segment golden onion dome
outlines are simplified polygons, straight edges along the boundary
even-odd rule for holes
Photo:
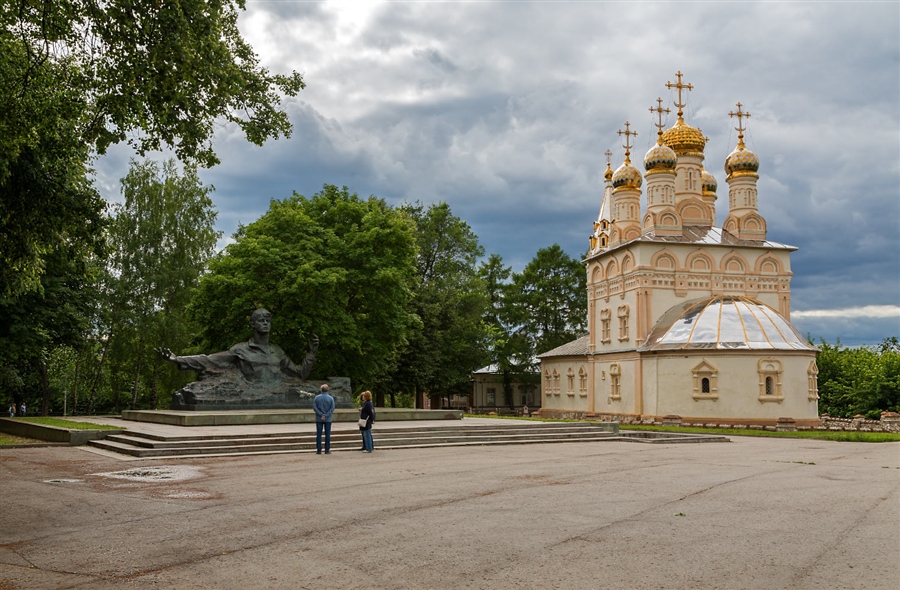
[[[714,176],[710,173],[704,169],[701,169],[701,178],[702,192],[705,194],[710,193],[715,195],[717,188],[717,182]]]
[[[736,176],[756,176],[759,168],[759,160],[757,156],[745,147],[742,137],[740,137],[738,145],[733,152],[726,157],[724,168],[729,177]]]
[[[611,170],[610,162],[607,162],[607,168],[604,174],[604,178],[606,182],[611,182],[614,174],[612,168]]]
[[[677,162],[677,155],[671,148],[661,143],[657,143],[648,151],[644,158],[644,166],[646,171],[650,174],[665,172],[674,172]]]
[[[642,177],[638,169],[633,166],[630,160],[627,151],[625,161],[615,172],[612,178],[612,184],[614,189],[640,189],[642,182]]]
[[[706,144],[706,140],[701,131],[688,125],[684,121],[680,116],[674,126],[664,132],[662,136],[662,142],[673,150],[678,156],[687,155],[702,155]]]

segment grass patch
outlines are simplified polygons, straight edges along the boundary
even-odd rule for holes
[[[891,442],[900,442],[900,433],[889,433],[846,431],[822,431],[814,430],[806,431],[784,432],[761,430],[718,428],[703,428],[672,426],[638,425],[628,425],[620,424],[620,430],[640,430],[682,433],[715,434],[731,436],[744,436],[790,438],[825,440],[843,442],[866,442],[870,443]],[[545,422],[594,422],[589,420],[567,419],[546,419],[529,417],[471,414],[466,414],[465,417],[516,420],[529,420]]]
[[[464,417],[473,418],[484,418],[504,420],[519,420],[545,422],[585,423],[593,422],[593,421],[577,419],[551,418],[528,417],[524,416],[502,415],[476,414],[464,414]]]
[[[17,421],[74,430],[121,430],[120,427],[93,423],[68,420],[51,417],[42,416],[36,417],[17,418]]]
[[[45,441],[23,437],[16,436],[6,433],[0,432],[0,446],[9,445],[36,444],[45,443]]]
[[[900,442],[900,434],[894,433],[861,432],[853,431],[820,431],[816,430],[788,432],[783,432],[760,430],[720,428],[703,428],[668,426],[630,425],[621,425],[620,430],[640,430],[708,434],[718,434],[732,436],[746,436],[807,439],[826,440],[844,442]]]

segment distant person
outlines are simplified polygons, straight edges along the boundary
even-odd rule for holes
[[[20,416],[22,417],[26,417],[26,406],[25,402],[22,402],[20,406]]]
[[[329,393],[329,388],[327,384],[323,384],[320,389],[320,393],[314,398],[313,406],[316,416],[316,454],[322,454],[322,435],[324,429],[325,437],[325,454],[330,454],[330,442],[333,413],[335,409],[335,402],[333,397]]]
[[[15,407],[14,403],[10,405],[8,409],[9,415],[10,417],[14,417],[15,415]]]
[[[375,411],[371,392],[367,390],[361,393],[360,399],[363,403],[360,413],[359,426],[361,432],[363,444],[363,452],[370,453],[374,450],[373,440],[371,431],[375,418]]]

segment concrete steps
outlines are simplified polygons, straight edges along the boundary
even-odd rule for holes
[[[486,426],[467,426],[463,425],[401,428],[375,426],[374,434],[376,450],[410,448],[579,442],[620,441],[663,444],[670,443],[721,442],[729,440],[722,436],[699,435],[657,432],[619,432],[616,423],[519,423],[512,422]],[[88,442],[90,446],[137,458],[194,457],[288,453],[307,453],[315,451],[315,432],[202,435],[203,433],[166,436],[135,431],[129,431]],[[332,431],[331,451],[352,451],[361,448],[359,430],[339,427]]]
[[[617,437],[616,424],[562,423],[526,424],[528,425],[466,426],[422,428],[406,428],[374,427],[376,449],[390,449],[418,447],[511,444],[599,441]],[[163,436],[131,431],[123,434],[116,434],[89,443],[92,447],[140,458],[228,455],[315,451],[315,433],[280,433],[223,435],[207,436],[201,434],[172,436]],[[361,445],[359,430],[337,430],[332,431],[331,451],[357,450]]]

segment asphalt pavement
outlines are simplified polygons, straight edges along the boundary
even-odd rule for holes
[[[87,588],[248,589],[252,588],[501,589],[512,588],[557,589],[900,589],[900,443],[864,444],[795,439],[732,437],[731,443],[654,445],[629,442],[569,443],[480,447],[377,450],[373,453],[291,454],[244,457],[128,461],[71,447],[1,449],[0,454],[0,589]]]

